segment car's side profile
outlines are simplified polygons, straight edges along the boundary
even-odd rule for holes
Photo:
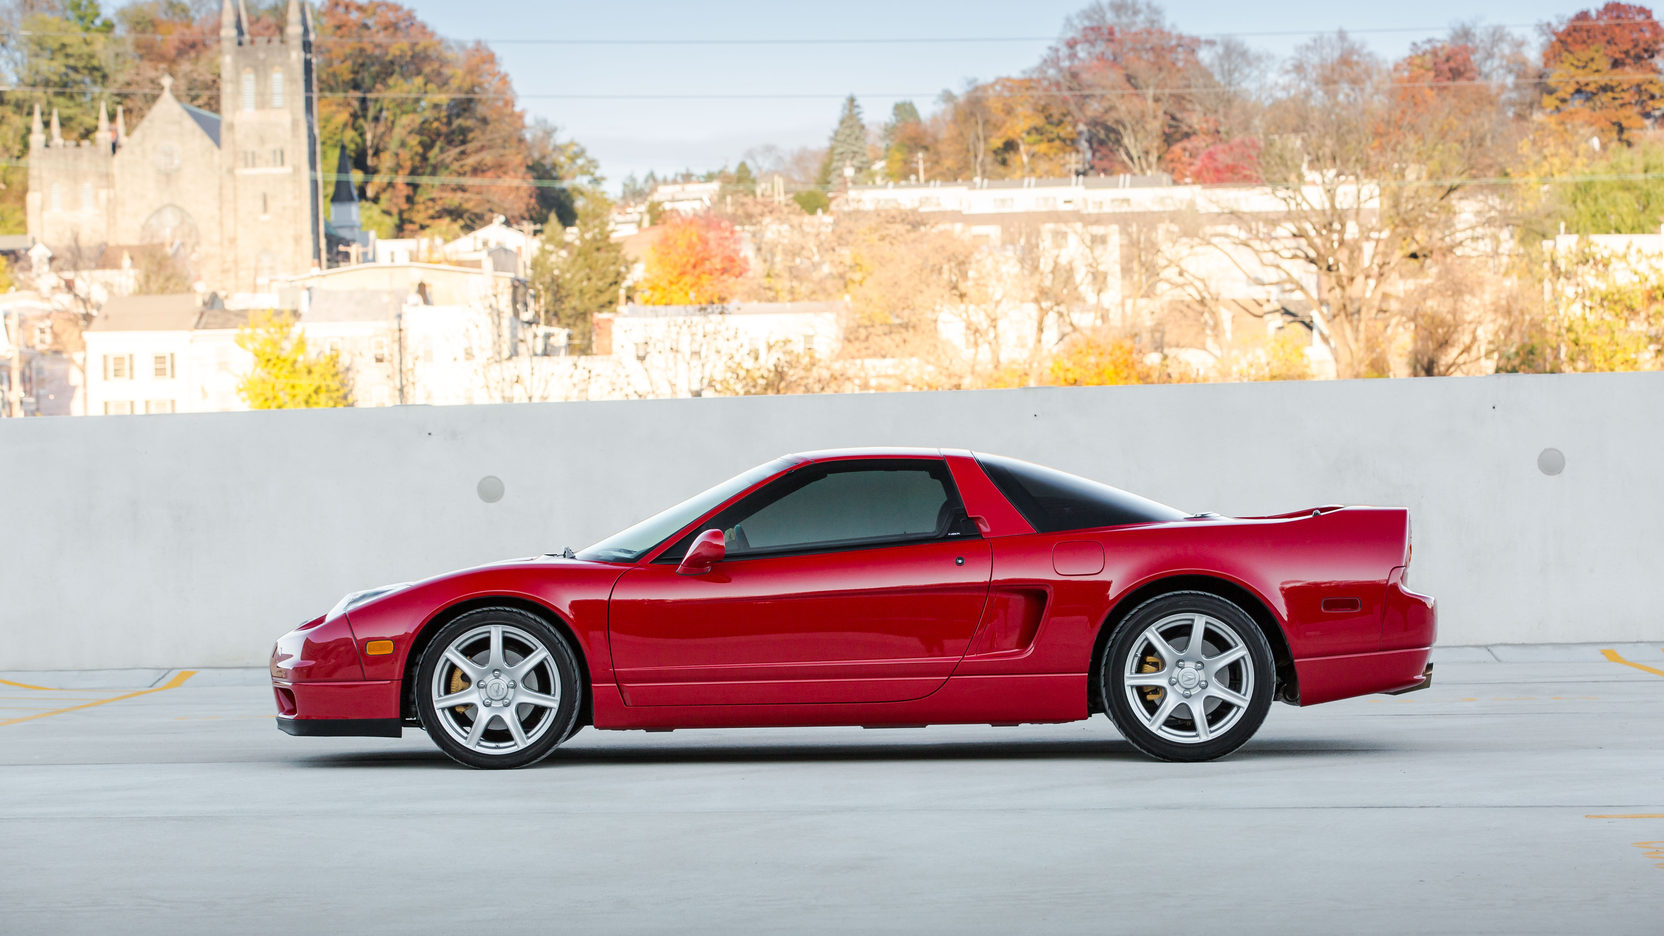
[[[584,725],[602,729],[1067,722],[1104,712],[1140,751],[1170,760],[1204,760],[1230,753],[1254,735],[1274,699],[1303,706],[1370,693],[1411,691],[1430,684],[1435,603],[1404,586],[1410,553],[1408,512],[1400,508],[1324,507],[1257,519],[1188,514],[1101,484],[1021,461],[957,450],[837,450],[789,456],[755,468],[581,551],[505,562],[347,596],[330,611],[278,639],[270,662],[281,728],[291,734],[398,736],[404,727],[421,727],[452,759],[476,767],[517,767],[538,761]]]

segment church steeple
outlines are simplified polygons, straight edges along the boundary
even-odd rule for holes
[[[233,5],[232,0],[222,0],[220,36],[223,44],[242,45],[242,39],[246,33],[246,24],[239,16],[239,9]]]
[[[125,145],[127,138],[127,131],[125,121],[123,106],[118,104],[116,112],[115,131],[117,145]]]
[[[304,19],[302,15],[299,0],[289,0],[286,13],[286,38],[292,43],[300,38],[305,28]]]
[[[44,147],[46,139],[42,122],[40,105],[37,101],[34,106],[29,140],[31,149],[36,149]]]
[[[53,108],[50,119],[50,137],[51,145],[61,147],[63,143],[59,116],[57,108]]]
[[[94,145],[107,154],[110,150],[113,138],[106,102],[101,99],[99,114],[98,126],[94,136]]]

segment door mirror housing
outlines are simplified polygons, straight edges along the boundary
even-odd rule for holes
[[[717,528],[701,532],[694,540],[678,567],[677,573],[683,575],[698,575],[710,572],[713,566],[726,556],[724,533]]]

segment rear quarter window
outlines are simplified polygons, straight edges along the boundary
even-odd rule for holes
[[[1038,532],[1052,532],[1184,519],[1186,514],[1179,510],[1105,484],[1020,460],[977,453],[975,457],[993,482]]]

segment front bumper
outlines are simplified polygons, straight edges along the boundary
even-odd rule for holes
[[[330,719],[322,718],[304,719],[279,715],[276,720],[277,727],[285,733],[296,736],[357,737],[402,737],[402,724],[399,718],[347,719]]]

